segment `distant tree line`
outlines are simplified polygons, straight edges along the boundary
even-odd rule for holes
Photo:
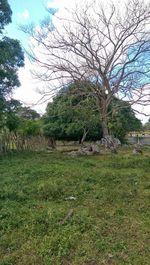
[[[0,3],[0,128],[4,127],[6,123],[9,123],[8,115],[6,115],[14,105],[12,100],[9,99],[13,90],[14,89],[20,85],[20,83],[18,77],[18,70],[19,68],[24,66],[24,55],[20,44],[18,40],[15,40],[8,37],[4,36],[3,30],[7,24],[11,23],[11,20],[12,12],[7,0],[1,0]],[[17,122],[14,119],[14,124]],[[13,123],[12,125],[9,127],[13,126]]]
[[[145,131],[150,131],[150,117],[149,120],[145,123],[144,128]]]
[[[12,93],[15,88],[21,86],[18,77],[18,69],[24,66],[24,55],[20,44],[18,40],[15,40],[5,36],[3,32],[6,25],[12,22],[11,21],[12,11],[9,4],[7,0],[1,0],[0,3],[0,130],[1,132],[5,130],[12,132],[19,133],[23,135],[35,135],[40,133],[40,128],[38,119],[40,116],[36,111],[31,109],[28,107],[23,107],[21,103],[17,100],[16,100],[11,97]]]
[[[75,140],[82,144],[86,140],[99,140],[105,135],[104,131],[104,127],[106,127],[107,134],[119,138],[121,142],[125,142],[125,135],[130,131],[142,130],[142,125],[139,119],[137,119],[129,103],[117,98],[115,93],[112,93],[111,99],[107,107],[107,116],[100,112],[97,102],[99,96],[99,102],[107,102],[109,96],[108,89],[103,92],[102,85],[92,82],[90,78],[81,79],[63,87],[53,99],[53,101],[48,103],[46,113],[41,117],[36,111],[24,106],[17,100],[11,98],[11,94],[14,89],[20,85],[18,77],[18,69],[24,65],[24,55],[19,41],[4,36],[3,31],[6,25],[11,22],[11,18],[12,12],[7,0],[1,0],[0,3],[0,132],[6,131],[28,137],[39,135],[43,135],[54,140]],[[108,118],[104,125],[104,117]],[[93,92],[97,96],[93,97]]]
[[[32,136],[40,134],[41,127],[40,122],[40,116],[36,111],[31,109],[32,108],[22,106],[22,105],[19,100],[12,99],[8,101],[5,107],[5,111],[3,111],[3,121],[1,125],[1,129],[4,129],[11,132],[18,133],[21,135],[26,136]]]
[[[72,85],[66,89],[64,89],[55,96],[52,102],[49,102],[47,106],[46,113],[42,117],[34,110],[28,107],[25,107],[17,100],[12,99],[8,101],[3,112],[0,128],[20,135],[28,137],[32,136],[41,135],[56,140],[64,140],[68,141],[70,140],[77,141],[82,144],[86,140],[100,140],[102,137],[102,129],[98,111],[95,104],[94,99],[86,96],[73,93],[75,89],[74,85]],[[128,103],[122,101],[114,98],[112,109],[113,108],[117,107],[116,110],[109,121],[109,128],[111,135],[119,139],[123,143],[125,139],[126,134],[131,131],[137,131],[142,129],[142,125],[140,120],[136,118],[134,113]]]

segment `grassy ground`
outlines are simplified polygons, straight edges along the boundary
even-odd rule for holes
[[[134,156],[123,152],[119,155],[113,156],[110,155],[90,157],[70,158],[66,155],[61,154],[35,153],[18,154],[6,156],[0,158],[0,205],[1,209],[0,214],[0,245],[1,253],[0,255],[1,265],[95,265],[150,265],[150,211],[149,207],[150,199],[150,152],[147,150],[142,156]],[[75,200],[69,196],[73,196]]]

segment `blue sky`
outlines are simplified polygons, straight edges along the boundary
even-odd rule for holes
[[[27,43],[27,36],[22,32],[18,29],[19,25],[24,25],[33,23],[35,24],[39,24],[42,19],[44,19],[44,17],[48,16],[48,12],[46,11],[47,5],[48,3],[53,2],[53,0],[49,1],[43,0],[8,0],[9,3],[11,7],[13,13],[12,18],[12,23],[8,25],[5,29],[9,37],[19,39],[21,42],[23,46]]]
[[[19,40],[23,48],[28,49],[28,36],[19,29],[19,25],[28,25],[32,23],[36,25],[40,24],[40,23],[45,17],[50,16],[46,9],[48,7],[52,8],[57,6],[63,0],[7,0],[13,12],[12,17],[12,23],[5,27],[4,34],[11,38]],[[19,100],[23,103],[29,105],[32,109],[32,105],[39,113],[43,113],[47,104],[44,104],[39,106],[34,104],[42,97],[37,91],[41,86],[41,82],[36,82],[30,72],[31,65],[27,57],[25,55],[25,68],[20,68],[18,73],[19,75],[19,79],[21,83],[20,87],[15,89],[14,92],[13,97]]]
[[[64,6],[70,7],[75,0],[18,0],[8,0],[13,13],[12,17],[12,21],[5,29],[5,36],[6,34],[11,38],[20,40],[22,46],[28,49],[28,36],[19,29],[19,25],[28,25],[32,23],[37,25],[46,17],[50,14],[46,10],[47,7],[52,8],[57,8],[60,10]],[[42,86],[40,82],[36,83],[30,72],[31,65],[26,57],[25,63],[25,67],[19,70],[19,78],[21,82],[21,87],[16,89],[14,92],[14,97],[29,105],[38,101],[41,97],[37,91]],[[45,111],[46,103],[42,106],[35,106],[35,109],[41,113]],[[84,0],[78,0],[82,2]],[[145,119],[142,117],[143,121]]]

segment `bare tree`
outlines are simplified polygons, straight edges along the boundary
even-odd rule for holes
[[[123,3],[118,6],[112,3],[104,6],[99,3],[101,1],[95,1],[91,4],[86,4],[82,6],[76,6],[75,10],[68,11],[68,18],[54,16],[54,26],[46,24],[38,30],[23,29],[31,35],[33,40],[38,43],[38,52],[33,51],[29,54],[36,64],[42,69],[38,72],[34,73],[38,78],[47,83],[51,91],[55,92],[55,89],[59,89],[62,85],[66,85],[72,82],[76,83],[78,93],[88,93],[89,96],[93,96],[96,100],[96,104],[99,111],[103,132],[105,138],[109,137],[109,130],[108,126],[109,116],[114,109],[110,111],[111,106],[114,96],[127,101],[131,104],[135,104],[146,105],[150,103],[150,23],[150,5],[148,5],[142,0],[131,0],[127,3]],[[88,89],[85,90],[79,86],[81,81],[88,81]]]

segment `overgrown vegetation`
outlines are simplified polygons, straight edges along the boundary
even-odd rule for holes
[[[53,102],[51,102],[47,105],[47,109],[45,115],[43,115],[43,122],[44,124],[43,129],[44,135],[52,137],[56,140],[77,140],[82,143],[85,139],[88,140],[100,140],[103,134],[102,131],[102,121],[96,104],[96,100],[87,94],[89,82],[81,82],[82,94],[76,93],[77,87],[75,83],[73,83],[69,86],[64,88],[53,98]],[[111,135],[117,138],[123,143],[125,139],[126,134],[131,131],[137,131],[142,129],[142,124],[140,120],[135,117],[135,113],[127,102],[120,100],[114,97],[111,105],[109,108],[110,114],[108,126]]]
[[[150,131],[150,117],[148,121],[144,126],[144,130],[146,131]]]
[[[48,85],[44,95],[53,95],[62,88],[62,83],[66,86],[72,82],[76,82],[76,94],[81,95],[86,89],[82,89],[81,82],[88,82],[88,90],[85,91],[87,95],[95,99],[100,118],[103,137],[109,140],[111,136],[109,129],[109,121],[111,117],[110,107],[113,103],[114,97],[127,101],[129,105],[135,108],[135,104],[141,105],[145,106],[149,104],[148,89],[150,82],[150,67],[149,63],[150,49],[150,30],[147,26],[150,22],[150,12],[149,14],[150,5],[147,1],[139,0],[129,0],[123,2],[121,6],[115,1],[109,1],[102,3],[99,1],[87,1],[80,2],[72,8],[65,9],[63,14],[57,10],[49,10],[51,19],[44,21],[40,27],[40,31],[36,31],[36,26],[27,26],[21,28],[25,33],[34,40],[34,45],[31,44],[29,53],[35,69],[34,74],[36,78]]]
[[[0,157],[0,195],[0,205],[1,209],[0,214],[0,245],[1,253],[0,255],[1,265],[91,265],[109,264],[122,265],[150,265],[150,259],[149,230],[150,224],[150,213],[149,209],[150,191],[149,173],[150,163],[150,153],[147,149],[143,156],[134,156],[127,152],[122,151],[120,155],[113,156],[109,155],[102,156],[73,158],[57,153],[52,154],[44,153],[28,153],[16,154]]]
[[[18,70],[19,68],[24,66],[24,55],[19,41],[14,39],[12,39],[6,36],[4,36],[5,32],[4,29],[7,24],[11,23],[12,10],[7,0],[1,0],[0,3],[0,129],[6,125],[7,121],[6,122],[7,118],[6,112],[7,112],[9,106],[11,106],[12,101],[8,100],[8,96],[10,96],[13,89],[21,85],[20,84],[18,77]],[[14,116],[14,122],[16,125],[16,120]]]

